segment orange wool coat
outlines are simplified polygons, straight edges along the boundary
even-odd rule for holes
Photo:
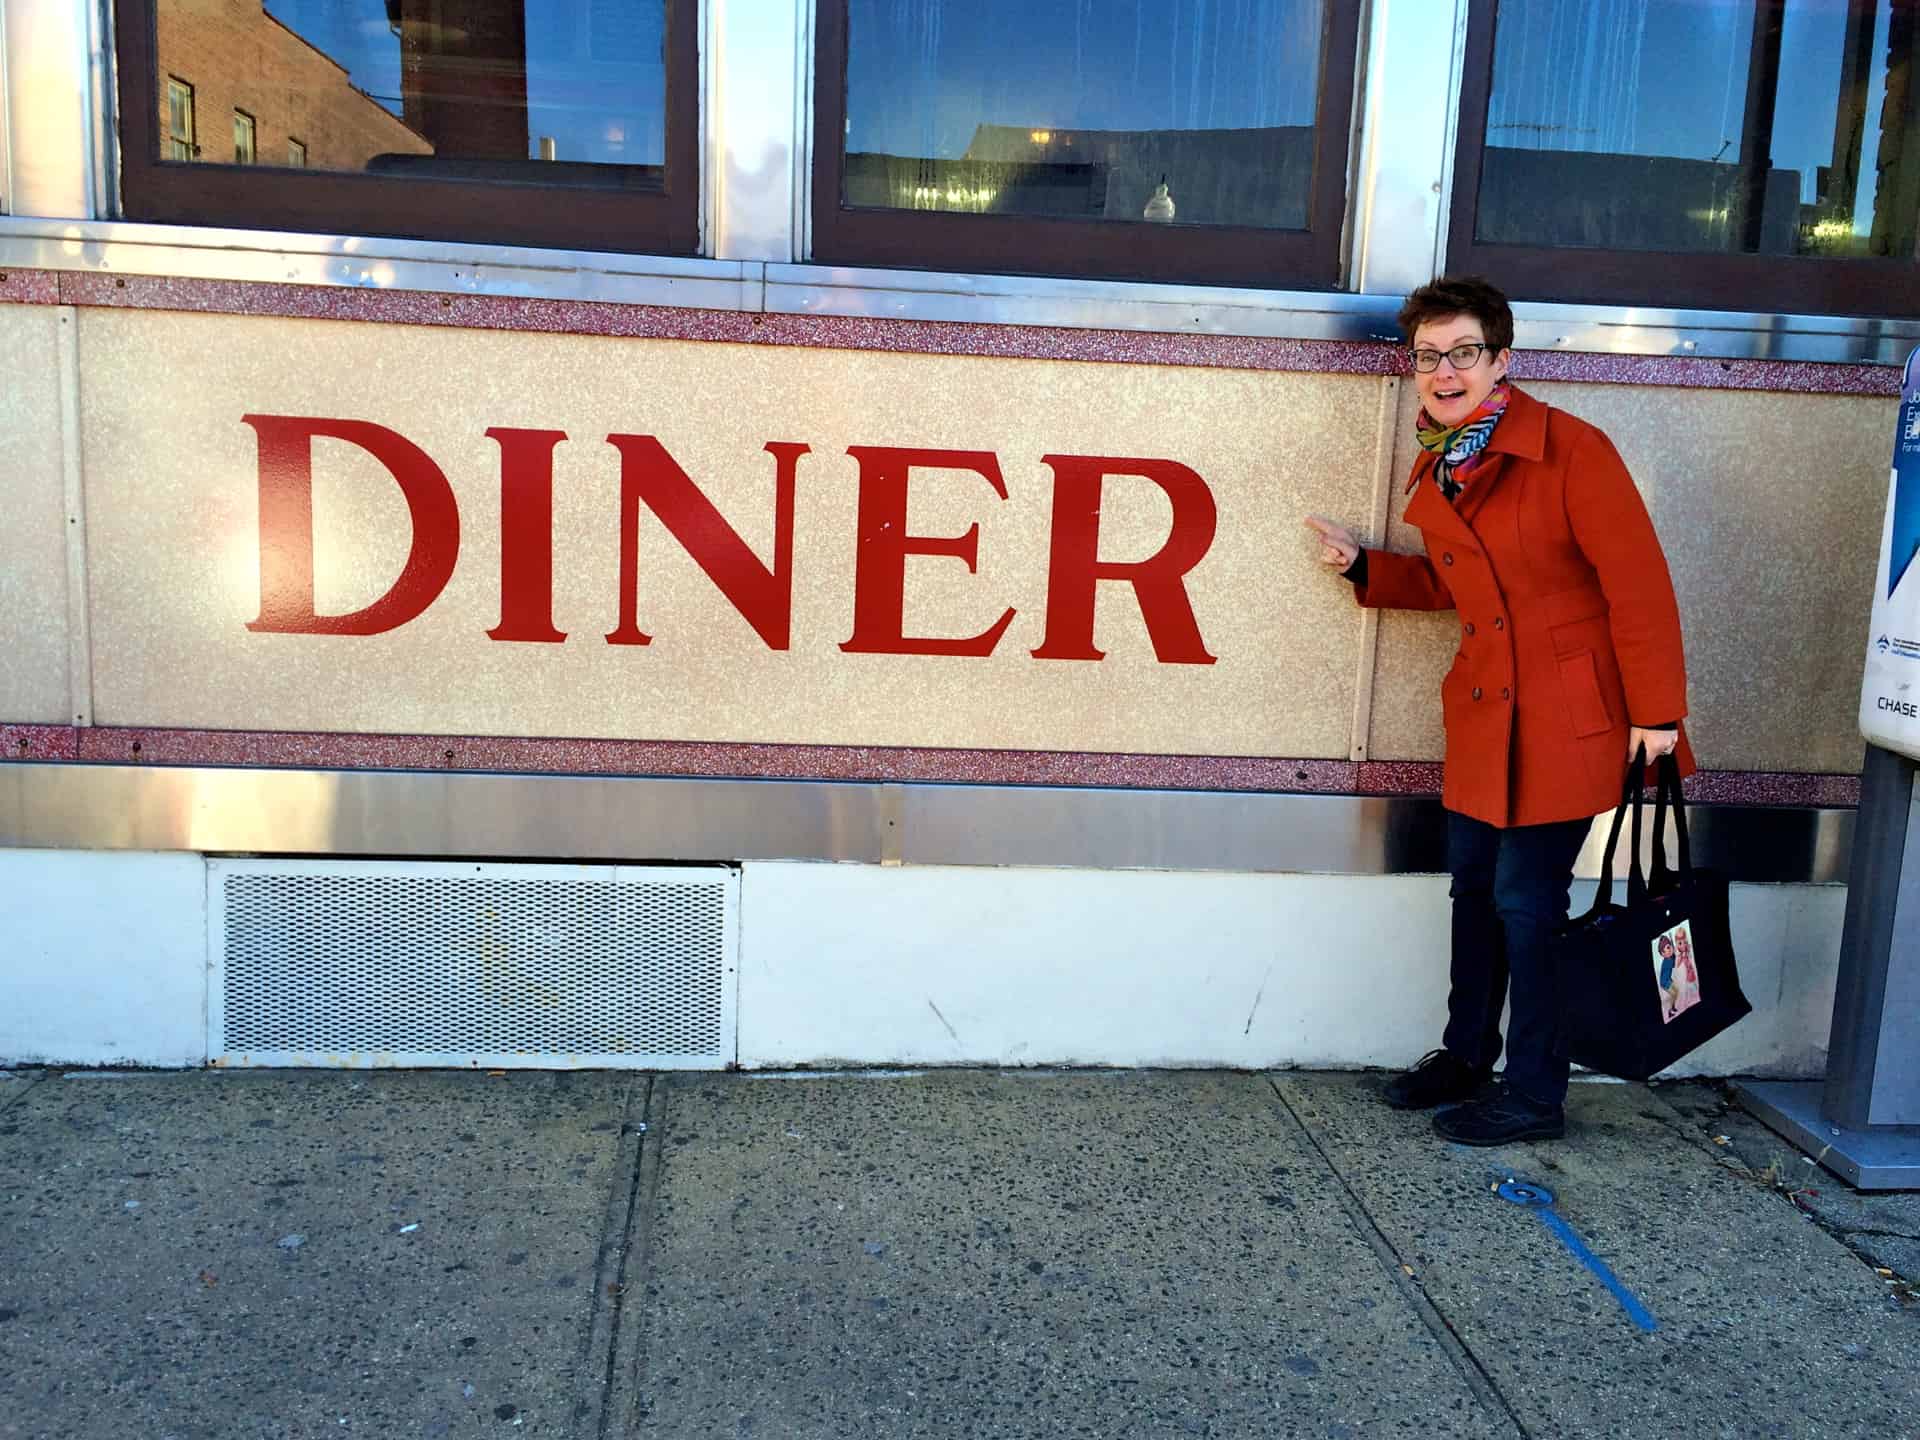
[[[1406,521],[1423,533],[1425,556],[1367,550],[1365,583],[1355,593],[1364,606],[1458,611],[1461,647],[1440,689],[1446,737],[1443,796],[1446,808],[1502,828],[1591,817],[1619,804],[1630,728],[1680,721],[1687,709],[1680,619],[1667,563],[1642,500],[1614,446],[1599,429],[1514,389],[1480,463],[1456,503],[1448,503],[1431,477],[1435,458],[1423,451],[1414,468]],[[1694,765],[1683,727],[1677,754],[1684,774]]]

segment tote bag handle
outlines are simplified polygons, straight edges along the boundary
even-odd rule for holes
[[[1628,908],[1644,904],[1647,892],[1647,882],[1640,857],[1640,843],[1643,805],[1642,780],[1646,763],[1645,748],[1642,744],[1629,764],[1623,784],[1621,801],[1613,816],[1600,867],[1599,883],[1590,916],[1597,915],[1611,905],[1613,893],[1613,864],[1621,829],[1629,809],[1632,813],[1631,856],[1628,883]]]
[[[1686,815],[1686,803],[1682,789],[1677,760],[1670,753],[1660,757],[1657,763],[1656,799],[1653,838],[1653,863],[1648,880],[1655,894],[1674,887],[1676,880],[1680,888],[1690,887],[1693,873]],[[1665,834],[1665,813],[1671,793],[1679,866],[1677,872],[1669,868],[1666,857]]]

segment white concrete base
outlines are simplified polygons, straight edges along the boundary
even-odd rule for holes
[[[1336,1068],[1403,1065],[1440,1041],[1449,969],[1446,878],[887,867],[765,862],[744,867],[739,1054],[744,1067],[853,1064],[1128,1065]],[[1674,1074],[1812,1076],[1823,1071],[1845,897],[1843,887],[1734,886],[1734,935],[1755,1014],[1674,1069]],[[1592,884],[1575,886],[1575,909],[1591,904]]]
[[[1447,902],[1445,878],[873,866],[770,862],[742,866],[737,1059],[748,1068],[953,1064],[1347,1068],[1402,1065],[1439,1042],[1447,983]],[[0,1063],[204,1065],[208,1054],[206,863],[200,855],[0,850]],[[1733,889],[1735,943],[1755,1014],[1677,1067],[1675,1074],[1811,1078],[1823,1073],[1845,897],[1843,887],[1740,885]],[[1591,885],[1579,885],[1575,908],[1591,903]]]
[[[205,861],[195,854],[0,850],[0,1064],[202,1066],[207,1058]]]

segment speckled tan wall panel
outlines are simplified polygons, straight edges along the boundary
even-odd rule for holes
[[[1614,440],[1645,495],[1673,570],[1686,636],[1692,734],[1703,767],[1722,770],[1856,772],[1862,759],[1856,711],[1896,403],[1895,399],[1539,383],[1530,392],[1600,426]],[[1381,628],[1371,738],[1375,759],[1439,759],[1443,745],[1436,692],[1458,640],[1452,613],[1441,616],[1389,615]],[[1411,398],[1403,406],[1398,474],[1411,467]],[[1417,537],[1396,522],[1390,543],[1398,549],[1417,549]]]
[[[67,560],[61,428],[59,330],[65,313],[51,306],[0,306],[0,491],[0,722],[56,723],[74,718],[69,714]]]
[[[1379,628],[1370,721],[1369,754],[1374,761],[1439,759],[1445,747],[1438,698],[1439,686],[1458,644],[1457,622],[1452,612],[1432,613],[1384,611]],[[1394,431],[1390,519],[1384,545],[1396,551],[1417,552],[1421,549],[1419,534],[1402,521],[1408,498],[1403,487],[1418,450],[1412,427],[1421,402],[1411,378],[1400,389]]]
[[[1383,387],[1377,378],[755,347],[94,310],[81,317],[97,714],[102,723],[269,729],[473,733],[1346,757],[1361,623],[1347,593],[1318,573],[1299,519],[1305,510],[1366,511]],[[239,417],[251,412],[356,418],[392,427],[432,455],[458,495],[463,543],[451,584],[417,621],[362,638],[248,633],[258,602],[256,441]],[[1187,584],[1213,666],[1159,663],[1129,586],[1100,585],[1095,663],[1033,660],[1044,630],[1053,485],[1047,453],[1164,457],[1197,470],[1218,503],[1218,534]],[[608,432],[655,435],[764,559],[772,553],[774,468],[767,441],[800,441],[791,649],[772,652],[655,520],[642,518],[640,622],[654,644],[613,648],[602,639],[618,620],[618,462]],[[978,574],[953,558],[907,560],[907,632],[970,637],[1012,606],[1019,614],[989,659],[851,654],[857,467],[848,445],[947,446],[996,452],[1011,498],[1001,503],[979,476],[927,472],[913,490],[911,533],[946,537],[980,525]],[[495,643],[483,633],[499,621],[499,454],[487,426],[565,429],[555,469],[555,623],[571,637],[561,645]],[[316,449],[317,596],[322,613],[367,605],[401,569],[409,526],[398,487],[364,454],[324,440]],[[1170,506],[1149,481],[1118,479],[1104,492],[1100,556],[1145,559],[1165,539]]]

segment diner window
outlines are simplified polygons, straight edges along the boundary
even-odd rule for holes
[[[114,0],[120,93],[123,205],[126,218],[148,221],[664,253],[693,253],[699,244],[697,0]],[[235,163],[189,165],[195,90],[168,75],[190,56],[200,103],[233,110]],[[286,166],[255,166],[261,144],[287,157]]]
[[[192,85],[170,77],[166,83],[166,121],[165,158],[174,161],[190,162],[198,156],[195,138],[194,93]]]
[[[1360,0],[1246,0],[1234,6],[1173,6],[1154,0],[1119,0],[1100,6],[1044,0],[821,0],[817,15],[813,258],[826,262],[1220,284],[1329,288],[1338,284]]]
[[[1920,91],[1912,75],[1920,4],[1903,0],[1474,0],[1469,19],[1448,269],[1484,273],[1517,298],[1837,315],[1920,316]]]

